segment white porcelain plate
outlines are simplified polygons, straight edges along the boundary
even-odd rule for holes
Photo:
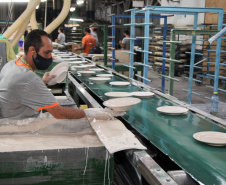
[[[155,94],[151,92],[145,92],[139,91],[137,92],[132,92],[132,95],[139,98],[149,98],[153,96]]]
[[[54,85],[61,82],[66,78],[68,71],[68,67],[69,67],[67,62],[62,62],[60,63],[53,68],[50,72],[50,75],[56,75],[56,77],[52,79],[52,80],[48,82],[48,85]]]
[[[103,102],[103,105],[112,109],[115,111],[125,111],[129,110],[135,105],[141,102],[142,101],[138,98],[127,97],[125,98],[116,98],[108,100]]]
[[[93,71],[76,71],[80,74],[82,75],[80,76],[91,76],[95,74],[95,72]]]
[[[63,57],[68,57],[73,55],[71,54],[58,54],[58,56]]]
[[[109,74],[99,74],[95,76],[99,77],[113,77],[115,75]]]
[[[104,71],[104,69],[96,68],[92,68],[94,69],[88,69],[91,71],[100,72]]]
[[[80,58],[69,58],[65,59],[62,60],[66,61],[73,61],[80,60]]]
[[[68,62],[68,64],[72,66],[82,64],[84,62],[78,61],[74,61],[72,62]]]
[[[172,115],[182,115],[187,114],[188,110],[188,109],[182,107],[176,106],[161,106],[163,107],[158,107],[157,110],[158,111],[165,114]]]
[[[87,65],[81,65],[79,66],[71,66],[71,69],[74,70],[83,70],[87,68]]]
[[[209,131],[204,131],[202,132],[198,132],[193,135],[193,138],[201,142],[214,146],[222,146],[226,145],[226,133],[221,132]]]
[[[129,82],[117,81],[113,81],[115,82],[110,82],[110,85],[117,86],[127,86],[131,84]]]
[[[126,97],[132,96],[132,94],[128,92],[108,92],[104,94],[106,95],[104,96],[112,97],[113,98]]]
[[[106,78],[96,77],[92,77],[94,78],[89,78],[89,80],[96,84],[103,84],[112,79],[110,78]]]

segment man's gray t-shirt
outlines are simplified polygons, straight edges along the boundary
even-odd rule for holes
[[[128,39],[125,38],[127,37],[123,38],[122,43],[126,44],[125,45],[124,50],[130,50],[130,40]]]
[[[42,109],[56,106],[58,103],[56,99],[53,95],[48,89],[41,78],[32,71],[28,70],[30,69],[24,65],[18,64],[17,65],[16,60],[12,60],[5,65],[2,69],[0,73],[0,118],[20,118],[37,117]]]
[[[63,33],[59,33],[58,36],[58,38],[60,38],[59,44],[64,44],[65,42],[65,34]]]

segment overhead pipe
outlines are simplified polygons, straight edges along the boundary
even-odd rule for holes
[[[31,17],[31,14],[28,18],[27,16],[27,20],[24,21],[19,28],[16,33],[12,40],[10,42],[11,46],[14,48],[18,43],[25,31],[29,23],[29,21]],[[33,0],[30,0],[27,6],[27,10],[31,5],[31,1]]]
[[[31,27],[34,31],[34,29],[38,29],[38,24],[36,18],[36,9],[35,9],[31,16],[30,21]]]
[[[71,0],[64,0],[64,2],[62,10],[56,19],[43,30],[45,31],[49,34],[55,29],[64,21],[68,14],[70,9],[71,4]]]
[[[3,35],[5,37],[8,39],[9,39],[11,35],[17,31],[23,23],[30,19],[30,16],[36,8],[36,6],[40,4],[41,0],[31,0],[30,3],[30,4],[19,18],[4,32]]]

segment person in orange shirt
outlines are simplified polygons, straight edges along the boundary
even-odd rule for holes
[[[79,50],[83,50],[83,53],[89,54],[90,49],[95,46],[96,41],[95,37],[94,37],[90,34],[90,30],[89,28],[85,28],[84,31],[85,36],[83,37],[82,42],[82,46],[78,48],[74,48],[75,51]]]

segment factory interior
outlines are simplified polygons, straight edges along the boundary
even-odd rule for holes
[[[226,185],[226,4],[224,0],[63,0],[0,0],[0,185],[36,184],[41,185],[196,185]]]

